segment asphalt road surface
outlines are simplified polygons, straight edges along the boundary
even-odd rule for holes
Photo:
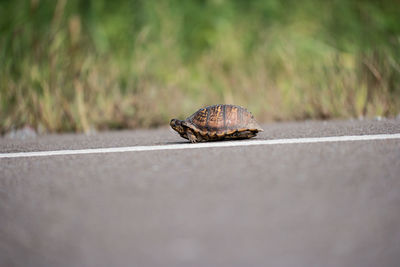
[[[0,158],[0,266],[353,266],[400,266],[400,139],[224,147],[95,154],[8,158]],[[25,139],[0,138],[0,153],[173,144],[186,142],[166,127],[154,130],[121,131],[89,135],[51,135]],[[263,125],[265,131],[254,140],[293,138],[400,133],[400,119],[383,120],[279,123]]]

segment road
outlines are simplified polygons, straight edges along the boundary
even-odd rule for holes
[[[76,155],[9,158],[0,158],[0,266],[400,266],[400,139],[245,146]],[[0,138],[0,153],[175,144],[186,142],[166,128],[151,130],[121,131],[95,134],[90,136],[70,134],[42,136],[24,140]],[[379,120],[274,123],[263,125],[264,131],[254,140],[334,136],[384,134],[400,133],[400,119],[383,119]]]

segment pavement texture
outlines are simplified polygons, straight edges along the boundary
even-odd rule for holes
[[[28,158],[0,159],[0,266],[400,266],[400,139],[391,140],[234,147],[79,155]],[[0,138],[0,153],[9,152],[167,144],[187,142],[167,128],[160,129],[98,133],[90,136],[70,134],[41,136],[25,139]],[[256,139],[268,139],[394,133],[400,133],[400,119],[275,123],[263,125],[264,131]]]

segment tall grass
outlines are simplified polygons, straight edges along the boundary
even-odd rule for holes
[[[16,0],[0,2],[0,132],[27,125],[46,131],[89,131],[93,129],[149,127],[165,124],[172,117],[184,118],[205,104],[234,103],[248,107],[260,121],[314,118],[337,118],[367,116],[393,116],[400,112],[400,4],[395,1],[338,0],[334,1],[307,0],[303,1],[269,1],[211,0],[207,1],[149,0],[137,1]]]

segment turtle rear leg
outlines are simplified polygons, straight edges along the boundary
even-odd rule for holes
[[[229,139],[246,139],[254,137],[257,135],[257,132],[251,131],[247,130],[249,131],[237,132],[226,138]]]
[[[195,143],[200,141],[193,132],[192,130],[188,129],[187,130],[187,136],[188,138],[191,143]]]

